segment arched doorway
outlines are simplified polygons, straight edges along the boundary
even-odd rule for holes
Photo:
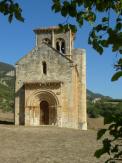
[[[59,102],[57,97],[52,91],[44,90],[40,90],[36,91],[32,94],[29,97],[26,103],[25,121],[25,124],[34,125],[57,125],[58,121],[57,122],[58,117],[57,108],[59,106]],[[28,118],[26,115],[29,115]]]
[[[48,125],[49,123],[49,105],[47,101],[43,101],[41,102],[40,103],[40,124]]]

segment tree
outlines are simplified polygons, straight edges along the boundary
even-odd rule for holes
[[[92,29],[90,33],[88,38],[88,42],[99,54],[103,54],[104,48],[111,47],[113,52],[115,52],[119,55],[122,54],[122,0],[86,0],[52,0],[53,2],[52,9],[55,13],[59,13],[64,17],[66,17],[66,23],[62,24],[60,24],[60,27],[65,30],[68,30],[69,28],[74,32],[76,32],[78,26],[81,27],[83,26],[85,22],[89,22],[92,26]],[[120,78],[118,77],[122,77],[122,57],[120,57],[115,65],[116,72],[114,76],[112,78],[112,82]],[[73,18],[76,22],[76,24],[72,24],[69,22],[69,18]],[[99,14],[103,13],[103,15],[102,19],[98,21]]]
[[[115,64],[115,68],[117,72],[114,74],[111,80],[113,81],[118,80],[121,76],[122,78],[122,56],[121,58],[122,50],[122,0],[68,0],[52,0],[53,4],[52,6],[52,10],[56,13],[60,13],[63,17],[66,17],[66,23],[64,24],[60,24],[60,26],[63,30],[67,30],[70,29],[74,32],[76,32],[78,26],[81,27],[83,26],[85,22],[89,22],[92,26],[92,30],[90,31],[88,39],[88,43],[100,54],[103,54],[104,48],[110,47],[112,48],[112,52],[116,52],[119,57],[118,61]],[[122,150],[120,147],[122,144],[121,145],[119,141],[121,141],[122,137],[122,118],[120,114],[116,114],[113,116],[109,116],[105,117],[105,125],[107,122],[110,126],[106,129],[101,129],[98,133],[98,139],[100,139],[107,131],[111,137],[107,136],[108,137],[103,139],[103,147],[95,152],[95,156],[98,158],[102,155],[106,153],[110,156],[106,163],[113,163],[118,159],[122,160]],[[74,19],[76,23],[72,25],[69,21],[69,17]],[[100,14],[104,15],[103,16],[101,20],[98,19],[99,15]],[[112,13],[112,18],[111,16]]]
[[[22,16],[22,10],[19,5],[19,4],[14,2],[14,0],[1,0],[0,3],[0,13],[8,17],[8,21],[11,23],[14,17],[18,20],[23,22],[24,20],[24,18]]]

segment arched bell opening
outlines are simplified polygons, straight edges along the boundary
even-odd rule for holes
[[[66,52],[65,43],[64,39],[60,38],[59,37],[56,41],[56,48],[60,53],[65,54]]]

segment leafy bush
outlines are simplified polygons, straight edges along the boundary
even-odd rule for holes
[[[0,109],[2,109],[2,111],[7,112],[12,111],[13,113],[14,109],[14,89],[10,88],[8,88],[8,87],[1,84],[0,85]]]
[[[88,102],[87,112],[90,118],[95,118],[99,117],[99,109],[98,108],[93,105],[95,104],[89,103]]]
[[[106,103],[106,102],[101,101],[96,103],[95,104],[90,102],[88,102],[87,107],[87,112],[89,117],[94,118],[101,116],[105,117],[108,116],[117,114],[121,114],[122,116],[122,102],[120,102],[117,104]]]

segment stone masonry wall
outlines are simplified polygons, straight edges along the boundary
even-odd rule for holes
[[[32,51],[18,62],[16,66],[16,100],[15,105],[16,103],[15,118],[15,123],[18,124],[22,121],[20,119],[19,121],[20,110],[24,110],[24,104],[21,104],[21,100],[22,96],[24,97],[22,92],[24,82],[41,81],[51,81],[56,80],[63,81],[62,87],[61,90],[61,98],[59,98],[59,102],[61,105],[61,112],[59,112],[63,115],[60,115],[61,119],[60,126],[64,127],[68,127],[77,128],[78,126],[78,117],[77,119],[78,114],[76,100],[76,99],[78,99],[73,97],[77,97],[77,91],[75,91],[77,88],[77,81],[75,73],[75,68],[70,60],[66,59],[65,57],[61,55],[51,48],[44,44],[42,44],[40,48],[36,48],[32,50]],[[47,64],[47,75],[43,74],[42,69],[42,63],[44,60]]]

